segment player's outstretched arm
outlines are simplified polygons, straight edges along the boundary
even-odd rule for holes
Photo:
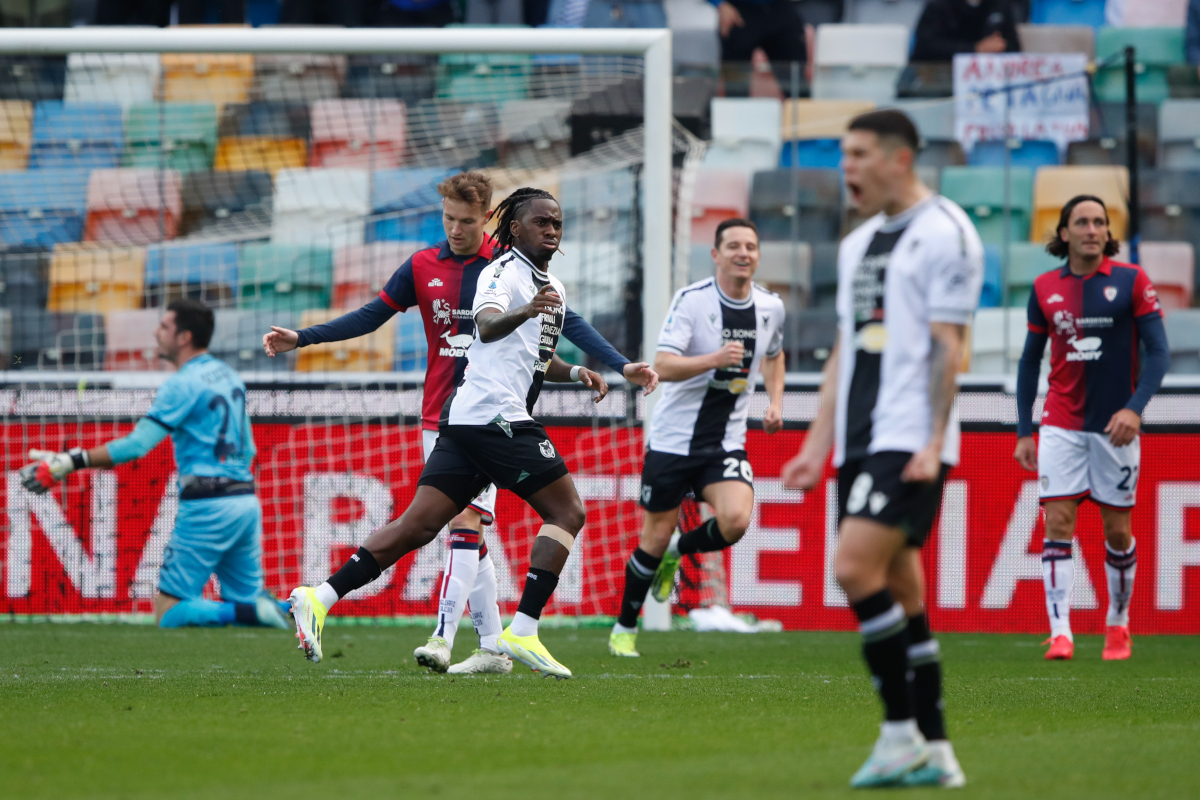
[[[36,494],[44,494],[73,471],[88,468],[107,468],[142,457],[155,448],[169,434],[166,429],[150,419],[142,418],[130,435],[87,450],[76,447],[64,452],[45,451],[36,449],[30,450],[29,457],[35,460],[20,470],[22,482],[26,489]]]
[[[375,331],[396,314],[398,309],[392,307],[377,297],[361,308],[347,313],[329,322],[296,331],[274,326],[263,338],[263,349],[270,357],[302,347],[319,343],[349,340]]]
[[[609,393],[609,386],[602,376],[598,373],[581,366],[573,366],[555,355],[552,359],[546,373],[546,381],[558,383],[579,382],[592,389],[596,392],[593,398],[594,403],[598,403]]]
[[[661,380],[671,382],[684,381],[711,370],[741,367],[744,356],[744,346],[741,341],[732,340],[726,342],[720,349],[712,353],[695,356],[685,356],[665,350],[659,350],[656,354],[654,368]]]
[[[659,375],[645,362],[631,362],[623,356],[585,320],[568,307],[565,313],[563,336],[589,355],[597,359],[635,385],[642,386],[647,394],[653,392],[659,382]]]
[[[836,341],[823,369],[818,411],[806,434],[804,442],[799,453],[783,466],[781,476],[785,487],[806,490],[812,489],[820,478],[834,438],[840,341]]]
[[[965,343],[965,325],[946,322],[930,322],[931,338],[929,392],[932,419],[930,439],[924,448],[913,455],[902,472],[902,480],[914,482],[926,482],[936,480],[941,468],[941,453],[954,399],[957,393],[957,376],[961,368]]]

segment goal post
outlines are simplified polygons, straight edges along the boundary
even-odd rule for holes
[[[642,186],[645,223],[642,227],[643,294],[642,299],[642,358],[653,361],[654,337],[666,315],[672,284],[672,38],[668,29],[562,29],[472,28],[438,29],[383,28],[367,29],[307,28],[246,29],[228,28],[166,28],[83,27],[66,29],[8,29],[0,41],[0,54],[66,55],[72,53],[291,53],[357,55],[404,53],[437,55],[452,53],[495,54],[530,54],[631,55],[643,57],[644,168]]]

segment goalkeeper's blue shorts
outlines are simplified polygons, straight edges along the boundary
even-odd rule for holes
[[[158,588],[160,592],[184,600],[200,598],[210,575],[215,574],[220,584],[221,599],[225,601],[251,603],[265,589],[262,565],[262,511],[258,498],[253,494],[180,501],[173,532],[164,553]]]

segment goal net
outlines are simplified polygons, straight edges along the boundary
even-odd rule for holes
[[[0,75],[0,265],[0,356],[3,360],[5,507],[0,523],[4,565],[0,612],[12,615],[145,615],[151,610],[157,575],[177,512],[176,477],[169,443],[136,463],[72,475],[53,492],[38,497],[22,489],[17,473],[30,450],[93,446],[129,432],[173,367],[157,356],[153,333],[166,304],[178,297],[199,298],[217,311],[211,352],[243,374],[258,453],[254,471],[264,511],[263,555],[268,587],[282,597],[295,584],[320,582],[374,530],[401,513],[413,496],[422,465],[420,415],[426,344],[420,312],[454,314],[459,308],[411,309],[365,337],[267,358],[260,341],[271,325],[299,330],[369,303],[409,255],[444,238],[437,182],[466,168],[485,171],[497,189],[493,204],[520,185],[544,188],[559,198],[565,216],[561,251],[550,267],[565,282],[569,304],[631,359],[642,354],[646,271],[687,275],[668,263],[646,263],[645,227],[688,225],[687,191],[704,145],[677,124],[670,134],[676,220],[647,210],[643,56],[546,53],[275,53],[76,52],[55,56],[6,55]],[[547,386],[535,412],[567,460],[590,516],[548,613],[575,621],[617,613],[625,561],[641,530],[637,499],[644,401],[614,378],[612,394],[597,406],[585,391]],[[336,608],[339,618],[412,621],[434,616],[446,546],[441,540],[416,553]],[[502,612],[513,612],[538,520],[516,497],[501,492],[495,524],[484,531],[499,577]],[[573,363],[593,363],[566,340],[558,353]]]

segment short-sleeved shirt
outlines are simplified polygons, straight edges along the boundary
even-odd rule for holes
[[[474,337],[475,326],[471,311],[479,276],[493,255],[493,241],[486,235],[478,253],[470,256],[454,255],[446,241],[417,252],[394,273],[380,293],[380,300],[399,312],[417,305],[422,316],[427,343],[427,363],[422,408],[422,428],[436,431],[441,411],[447,399],[461,380],[467,364],[466,351]]]
[[[473,320],[482,310],[490,308],[503,312],[528,304],[543,286],[550,284],[563,302],[555,314],[542,314],[521,324],[510,334],[491,342],[480,341],[476,332],[474,341],[467,351],[468,365],[462,382],[451,396],[442,413],[442,423],[453,425],[486,425],[500,418],[508,422],[529,421],[546,373],[556,349],[564,321],[567,298],[562,282],[547,272],[538,269],[514,248],[494,260],[479,275],[472,310]]]
[[[835,450],[835,465],[883,451],[917,452],[926,446],[932,433],[932,410],[929,397],[931,322],[969,325],[980,295],[983,271],[983,245],[972,223],[959,206],[941,196],[931,196],[893,218],[878,213],[846,237],[839,246],[837,304],[840,340]],[[959,454],[959,429],[957,417],[953,412],[945,434],[942,462],[956,465]]]
[[[1125,407],[1134,392],[1139,373],[1136,319],[1162,317],[1162,310],[1150,279],[1140,267],[1105,259],[1096,271],[1083,278],[1073,274],[1067,265],[1036,278],[1028,307],[1028,330],[1049,335],[1051,347],[1049,389],[1040,423],[1071,430],[1102,432],[1113,414]]]
[[[240,481],[252,481],[250,466],[254,449],[251,432],[248,428],[245,404],[245,385],[235,370],[209,354],[205,353],[189,360],[160,386],[146,417],[167,430],[173,442],[175,458],[180,476],[222,477]]]
[[[676,293],[658,339],[657,350],[689,357],[714,353],[727,341],[741,341],[745,349],[742,363],[734,368],[710,370],[683,381],[663,382],[663,395],[654,410],[650,427],[649,450],[679,455],[702,455],[744,450],[749,405],[764,357],[773,358],[782,351],[784,306],[779,296],[755,284],[746,299],[735,300],[724,293],[713,277],[693,284]]]

